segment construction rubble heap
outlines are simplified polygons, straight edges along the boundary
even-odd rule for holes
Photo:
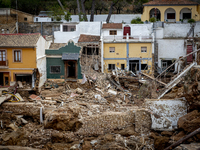
[[[96,72],[91,74],[83,74],[83,80],[75,82],[74,81],[52,80],[47,80],[40,92],[28,92],[21,89],[23,83],[18,82],[12,87],[1,88],[0,107],[0,149],[25,150],[34,150],[38,149],[47,150],[77,150],[81,149],[86,150],[92,149],[139,150],[160,150],[164,149],[189,150],[200,149],[200,94],[200,67],[194,65],[187,73],[182,76],[180,81],[163,95],[161,100],[157,98],[166,90],[166,83],[151,76],[145,74],[135,75],[134,73],[121,70],[115,70],[107,74],[100,73]]]

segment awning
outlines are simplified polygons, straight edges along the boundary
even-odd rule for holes
[[[79,56],[79,53],[63,53],[62,56],[62,60],[78,60]]]

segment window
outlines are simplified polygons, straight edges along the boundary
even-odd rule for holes
[[[142,53],[146,53],[147,51],[147,47],[141,47],[141,51]]]
[[[162,68],[167,68],[167,62],[163,62],[162,60]]]
[[[76,26],[74,25],[63,25],[63,32],[67,32],[76,31]]]
[[[36,18],[36,22],[38,22],[38,18]]]
[[[109,47],[109,52],[111,53],[115,53],[115,47]]]
[[[121,69],[124,70],[125,68],[125,64],[121,64]]]
[[[86,47],[83,47],[83,52],[81,53],[88,55],[99,55],[99,48],[95,47],[90,47],[92,46],[88,47],[90,46]]]
[[[171,60],[162,60],[161,62],[162,70],[166,69],[166,68],[172,64],[173,64],[173,61]],[[166,71],[170,72],[174,72],[175,68],[175,65],[174,64],[173,66]]]
[[[21,50],[14,50],[14,62],[21,62]]]
[[[117,35],[117,30],[110,30],[110,35]]]
[[[4,50],[0,50],[0,67],[1,65],[4,66],[6,65],[6,51]]]
[[[115,68],[115,64],[108,64],[108,70],[114,70]]]
[[[27,21],[27,18],[25,16],[24,21]]]
[[[148,70],[148,65],[146,64],[141,64],[141,70]]]
[[[68,31],[68,26],[64,25],[63,26],[63,32],[66,31],[64,32]]]
[[[183,19],[191,19],[191,13],[183,13]]]
[[[61,66],[50,66],[50,73],[61,73]]]
[[[167,19],[175,19],[175,13],[167,13]]]

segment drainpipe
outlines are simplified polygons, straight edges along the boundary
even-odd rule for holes
[[[43,37],[43,26],[41,21],[41,34]]]
[[[104,70],[104,57],[103,59],[104,54],[103,51],[104,53],[103,44],[103,36],[101,36],[101,70],[103,74]]]
[[[103,24],[101,21],[100,28],[100,34],[101,40],[100,38],[101,44],[101,71],[103,74],[104,70],[104,57],[103,59],[104,53],[103,45],[103,41],[102,28],[102,24]]]

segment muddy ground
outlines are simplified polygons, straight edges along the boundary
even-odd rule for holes
[[[193,68],[176,87],[164,96],[164,98],[173,99],[182,97],[186,98],[188,105],[188,114],[180,118],[178,122],[178,128],[167,131],[156,131],[151,129],[152,121],[150,112],[145,108],[144,101],[147,98],[156,98],[158,94],[159,85],[150,79],[142,77],[148,81],[142,85],[136,77],[132,77],[128,79],[121,79],[103,74],[97,73],[91,76],[87,76],[87,80],[83,85],[79,82],[64,82],[57,80],[46,82],[40,93],[24,92],[18,89],[21,96],[25,100],[22,102],[4,102],[0,107],[0,119],[1,123],[0,134],[0,145],[8,149],[23,149],[22,147],[29,149],[58,150],[77,149],[89,150],[90,149],[104,149],[127,150],[131,149],[142,150],[153,150],[151,149],[161,150],[169,146],[200,127],[200,115],[199,108],[200,104],[199,87],[199,69]],[[199,143],[200,139],[200,134],[196,134],[187,140],[180,146],[175,149],[182,149],[186,148],[183,144]]]

